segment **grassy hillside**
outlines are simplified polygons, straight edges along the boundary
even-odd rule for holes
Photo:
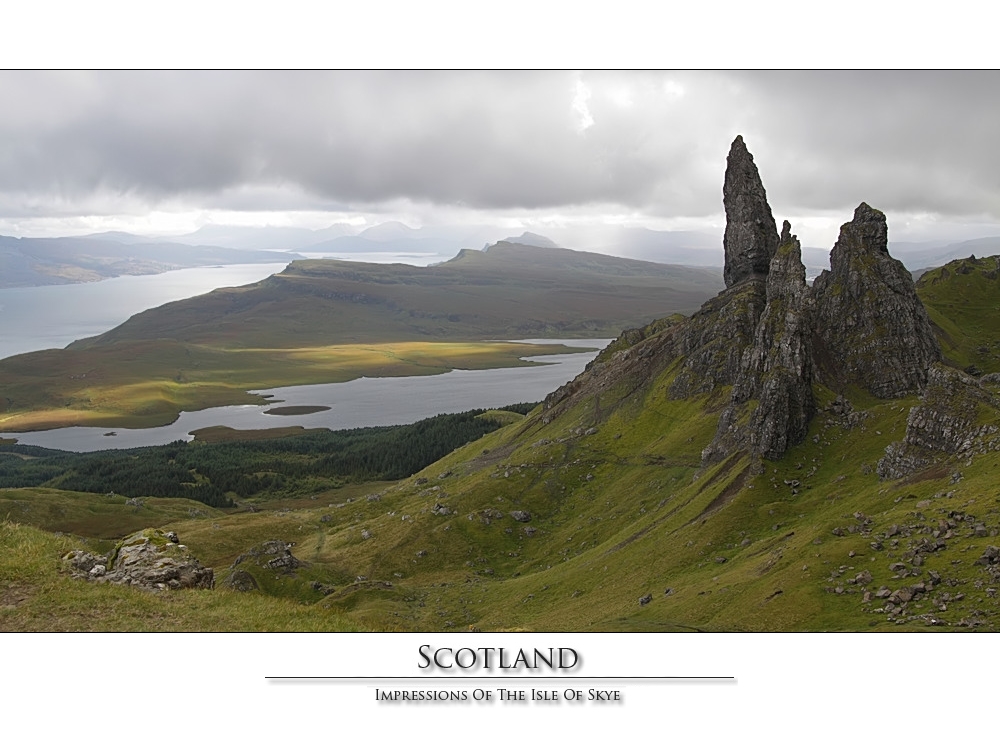
[[[940,344],[948,362],[961,369],[970,368],[973,374],[1000,372],[1000,277],[1000,256],[957,260],[927,272],[916,282],[917,291],[935,325]]]
[[[904,438],[909,412],[921,398],[878,400],[858,390],[841,397],[816,386],[817,412],[805,441],[773,463],[737,456],[703,467],[700,451],[712,440],[729,387],[691,400],[670,400],[666,389],[681,368],[676,363],[612,382],[606,373],[590,373],[564,403],[553,402],[454,452],[405,481],[337,490],[295,500],[276,500],[253,514],[171,517],[171,526],[201,560],[223,570],[255,543],[274,537],[294,544],[292,553],[308,564],[278,586],[262,579],[256,597],[295,600],[310,626],[331,619],[382,630],[856,630],[997,629],[1000,624],[1000,549],[1000,498],[996,486],[1000,462],[997,451],[946,457],[905,480],[880,480],[876,468],[888,445]],[[989,369],[994,335],[999,334],[997,281],[988,275],[995,264],[984,260],[967,267],[956,263],[927,275],[919,287],[951,360],[960,365],[973,355]],[[132,596],[103,589],[90,614],[102,624],[129,626],[128,608],[142,610]],[[986,381],[972,418],[989,438],[1000,424],[1000,389]],[[0,614],[0,627],[31,627],[24,602]],[[641,359],[643,341],[673,327],[666,321],[636,336],[634,359]],[[96,595],[86,583],[58,579],[71,598]],[[24,490],[14,500],[44,509],[44,491]],[[67,540],[34,535],[50,560]],[[204,595],[225,609],[234,594],[219,588]]]
[[[0,631],[144,631],[331,631],[361,632],[366,629],[339,615],[305,607],[292,601],[260,595],[248,595],[220,590],[182,590],[170,595],[159,595],[129,588],[95,585],[72,579],[60,570],[61,556],[79,545],[66,536],[56,536],[26,525],[0,520],[0,546],[4,551],[0,564],[0,579],[5,580],[0,590]]]

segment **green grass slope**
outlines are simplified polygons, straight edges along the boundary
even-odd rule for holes
[[[954,366],[976,374],[1000,372],[1000,255],[957,260],[925,273],[916,283],[917,291],[933,322],[946,359]]]
[[[987,555],[999,530],[996,454],[947,461],[902,481],[881,481],[875,470],[888,445],[903,438],[908,412],[918,399],[878,401],[859,393],[850,397],[856,410],[847,417],[837,412],[833,394],[818,389],[819,413],[810,428],[809,438],[778,461],[752,468],[739,457],[704,469],[699,453],[713,435],[725,391],[696,401],[670,401],[665,390],[676,374],[670,368],[644,383],[615,385],[558,416],[541,411],[446,458],[371,503],[353,507],[347,525],[314,538],[317,558],[329,558],[367,578],[394,582],[391,588],[367,586],[343,592],[328,602],[369,624],[390,620],[416,628],[651,630],[854,630],[996,625],[996,579]],[[1000,424],[996,409],[983,404],[978,419],[985,426]],[[967,335],[952,330],[944,334],[961,350],[969,350]],[[985,318],[980,328],[997,333],[998,325]],[[531,519],[519,522],[513,511],[528,511]],[[947,304],[937,303],[938,314],[953,315]]]
[[[199,502],[180,498],[143,498],[141,503],[113,493],[104,495],[47,488],[0,488],[0,519],[45,530],[105,540],[120,538],[147,527],[166,525],[191,518],[219,518],[221,512]]]
[[[168,595],[151,593],[126,587],[90,583],[70,578],[61,568],[61,557],[81,544],[66,536],[57,536],[30,526],[0,520],[0,581],[0,631],[135,631],[148,632],[171,631],[335,631],[360,632],[366,630],[340,615],[306,607],[292,601],[264,595],[221,590],[181,590]]]

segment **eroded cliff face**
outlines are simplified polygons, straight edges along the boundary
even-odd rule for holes
[[[777,250],[770,263],[766,283],[766,300],[764,309],[755,327],[752,342],[742,350],[740,365],[734,380],[730,404],[722,413],[716,437],[703,453],[703,460],[709,462],[721,459],[733,452],[745,449],[756,455],[772,459],[779,458],[789,446],[803,440],[815,411],[812,386],[813,365],[811,356],[810,317],[806,304],[807,286],[799,241],[791,234],[790,225],[786,220]],[[750,411],[751,400],[755,405]]]
[[[739,452],[774,460],[805,438],[815,412],[814,381],[837,390],[855,384],[884,399],[922,392],[931,367],[942,357],[928,317],[906,269],[888,254],[886,215],[863,202],[844,226],[831,255],[831,271],[824,271],[812,288],[806,283],[800,245],[786,220],[779,238],[757,167],[740,136],[735,139],[728,157],[723,194],[727,223],[724,240],[726,289],[686,320],[674,321],[646,337],[640,330],[617,341],[579,378],[547,398],[546,409],[558,412],[560,403],[574,396],[573,401],[623,383],[639,389],[662,370],[676,369],[677,374],[667,389],[670,399],[688,399],[730,388],[714,438],[701,454],[704,464],[714,463]]]
[[[943,358],[928,316],[916,293],[912,277],[902,264],[889,255],[886,217],[863,202],[856,210],[852,221],[843,225],[837,242],[831,253],[831,270],[822,272],[813,286],[816,342],[820,377],[825,384],[836,386],[857,383],[879,398],[892,398],[920,391],[926,385],[928,367]]]
[[[669,391],[671,398],[684,399],[712,391],[717,387],[734,384],[740,372],[743,352],[752,345],[757,324],[766,306],[766,281],[756,276],[732,286],[704,304],[690,319],[681,332],[675,348],[678,355],[683,357],[681,372],[671,385]]]
[[[987,406],[1000,411],[1000,401],[986,386],[1000,381],[1000,376],[993,374],[978,379],[956,370],[937,363],[928,371],[926,387],[921,402],[909,411],[904,439],[889,445],[877,466],[880,479],[899,479],[923,470],[932,465],[953,459],[970,460],[975,456],[1000,450],[1000,426],[988,418],[996,415],[992,411],[983,416],[982,407]]]

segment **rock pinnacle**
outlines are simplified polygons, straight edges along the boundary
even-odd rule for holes
[[[724,280],[727,287],[731,287],[756,274],[767,275],[769,264],[778,247],[779,238],[774,218],[766,199],[766,194],[752,156],[747,149],[741,136],[737,136],[733,142],[728,156],[723,191],[724,206],[727,222],[724,238],[725,263],[724,270]]]
[[[889,255],[886,218],[884,214],[862,202],[855,211],[853,220],[841,226],[839,239],[831,252],[831,270],[817,278],[814,286],[817,336],[825,346],[827,356],[822,373],[828,384],[859,383],[878,398],[891,398],[919,391],[926,385],[928,367],[943,358],[925,308],[917,296],[912,278],[903,265]]]

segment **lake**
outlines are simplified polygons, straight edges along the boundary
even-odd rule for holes
[[[337,429],[406,424],[442,413],[451,413],[480,408],[492,408],[520,402],[539,401],[552,391],[577,376],[596,353],[589,352],[530,358],[543,365],[481,370],[455,370],[441,375],[385,378],[362,378],[342,383],[274,388],[252,392],[273,397],[277,404],[221,407],[182,413],[179,419],[169,426],[146,429],[113,429],[89,427],[74,427],[18,434],[2,433],[3,438],[17,438],[21,443],[74,451],[80,451],[160,445],[177,440],[191,440],[190,431],[220,425],[238,429],[257,429],[290,426]],[[322,406],[330,409],[304,415],[269,415],[264,411],[280,406]],[[537,344],[561,344],[599,349],[608,344],[609,339],[595,340],[524,340]]]

